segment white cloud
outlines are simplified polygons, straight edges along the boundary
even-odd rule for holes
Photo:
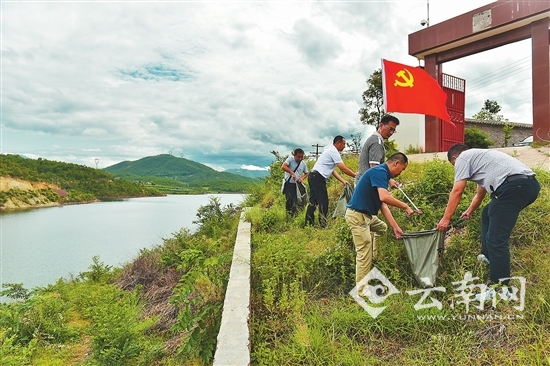
[[[408,34],[420,29],[420,19],[426,18],[426,1],[304,2],[221,2],[3,2],[2,41],[2,85],[3,101],[2,150],[93,166],[98,158],[100,167],[162,153],[171,153],[218,169],[267,166],[273,160],[272,149],[284,154],[299,146],[308,152],[313,144],[328,145],[336,134],[347,135],[364,130],[357,113],[362,104],[361,95],[372,72],[380,67],[381,57],[414,65],[414,59],[407,54]],[[529,73],[500,77],[497,72],[490,81],[484,81],[483,76],[521,59],[518,52],[505,51],[505,56],[469,58],[445,64],[444,71],[479,83],[467,101],[467,115],[478,112],[484,99],[496,99],[503,108],[501,114],[513,121],[524,122],[531,117],[530,99],[504,93],[495,87],[501,82],[530,87]],[[431,1],[430,23],[434,24],[486,4],[490,1]]]
[[[251,170],[266,171],[270,169],[267,167],[261,167],[253,165],[241,165],[241,167],[239,168],[246,170]]]

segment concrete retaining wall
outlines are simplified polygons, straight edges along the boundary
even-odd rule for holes
[[[244,221],[244,211],[241,216],[236,239],[229,279],[224,302],[220,330],[217,339],[217,347],[215,352],[213,365],[218,366],[234,365],[237,366],[250,364],[250,331],[249,327],[250,309],[250,295],[251,289],[250,266],[251,244],[250,238],[251,224]]]

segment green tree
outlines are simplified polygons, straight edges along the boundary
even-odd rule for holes
[[[363,92],[362,96],[364,107],[358,111],[362,123],[376,126],[385,113],[383,106],[382,70],[378,69],[373,72],[367,81],[368,88]]]
[[[508,143],[512,135],[512,130],[514,127],[514,126],[508,123],[505,123],[504,127],[503,125],[504,139],[504,147],[508,147]]]
[[[384,146],[386,151],[386,155],[385,157],[386,159],[390,157],[392,155],[398,152],[398,147],[395,141],[396,140],[391,140],[387,139],[389,140],[384,140]]]
[[[508,119],[504,119],[503,115],[496,114],[501,111],[501,108],[497,101],[486,99],[484,105],[480,111],[471,117],[478,120],[491,121],[508,121]]]
[[[351,150],[351,152],[355,154],[360,152],[361,150],[361,133],[359,133],[355,135],[354,134],[350,134],[350,137],[352,142],[350,143],[346,143],[346,144]]]

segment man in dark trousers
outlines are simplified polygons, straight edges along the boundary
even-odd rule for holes
[[[285,207],[288,215],[294,217],[296,214],[298,206],[298,200],[296,184],[301,184],[303,180],[307,178],[308,174],[307,166],[303,160],[305,154],[303,149],[299,148],[292,151],[292,156],[288,157],[282,165],[282,169],[285,173],[284,179],[285,181],[283,190],[285,195],[286,201]]]
[[[447,156],[449,161],[454,167],[455,171],[454,184],[449,196],[448,203],[443,217],[437,225],[437,229],[443,231],[448,229],[452,217],[460,201],[468,180],[477,182],[477,191],[468,208],[461,216],[462,219],[470,219],[472,214],[480,205],[488,191],[492,200],[483,208],[481,224],[481,252],[487,259],[489,263],[489,273],[491,282],[494,286],[486,293],[486,300],[491,299],[495,292],[494,287],[508,284],[510,276],[510,261],[509,238],[518,218],[520,211],[535,201],[540,191],[540,185],[531,169],[516,159],[502,152],[488,149],[471,149],[467,146],[462,144],[455,144],[449,149]]]
[[[342,136],[338,135],[333,140],[333,145],[326,149],[319,157],[313,167],[311,172],[308,177],[310,189],[309,204],[306,213],[306,225],[314,225],[314,214],[317,206],[319,206],[319,223],[322,228],[326,227],[326,220],[328,212],[328,194],[326,184],[327,179],[332,175],[345,185],[349,183],[340,176],[335,170],[337,166],[340,170],[351,177],[355,177],[355,173],[346,167],[339,153],[346,147],[346,139]]]

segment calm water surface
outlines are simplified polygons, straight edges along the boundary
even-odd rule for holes
[[[135,259],[142,248],[150,248],[163,243],[163,238],[168,238],[184,227],[195,230],[196,213],[198,208],[209,203],[210,196],[219,197],[222,206],[241,203],[244,199],[244,195],[232,194],[217,194],[215,195],[171,195],[164,197],[135,198],[120,201],[35,209],[13,212],[0,212],[0,283],[21,283],[28,289],[53,283],[62,277],[67,279],[87,270],[92,263],[92,257],[99,256],[101,261],[107,265],[120,266]]]

